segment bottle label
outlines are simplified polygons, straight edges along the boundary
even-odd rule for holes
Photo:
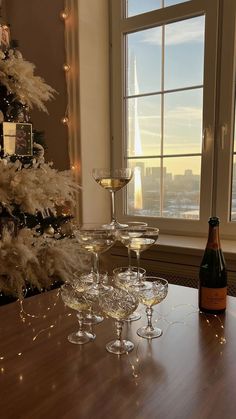
[[[219,288],[215,288],[201,287],[201,306],[206,309],[213,310],[221,310],[225,309],[226,305],[227,287]]]

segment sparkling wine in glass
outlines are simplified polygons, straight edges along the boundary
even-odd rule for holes
[[[95,292],[99,293],[99,291],[105,290],[109,288],[106,284],[103,283],[100,276],[99,263],[99,255],[107,251],[115,242],[116,238],[114,233],[112,230],[104,228],[100,226],[86,225],[86,224],[75,230],[75,236],[82,249],[94,255],[94,269],[96,281],[92,287]]]
[[[136,285],[141,286],[142,284],[142,276],[140,276],[140,257],[141,253],[151,247],[155,242],[155,240],[154,239],[150,239],[141,237],[139,238],[134,238],[130,240],[130,250],[134,251],[136,255],[137,261],[137,280],[135,284]]]
[[[133,173],[131,169],[127,168],[107,169],[95,168],[92,173],[93,177],[98,184],[102,187],[110,192],[111,196],[111,210],[112,218],[111,223],[106,225],[107,228],[116,229],[126,226],[125,224],[121,224],[117,221],[115,207],[115,193],[126,186],[131,179]]]
[[[115,354],[120,355],[129,352],[134,348],[134,344],[127,340],[122,339],[122,330],[124,321],[129,315],[135,311],[138,305],[138,299],[134,294],[122,289],[114,288],[100,295],[100,304],[104,314],[114,319],[115,321],[117,338],[106,345],[107,351]]]
[[[146,306],[146,312],[148,321],[147,326],[142,327],[137,330],[137,334],[141,337],[148,339],[156,338],[162,335],[162,330],[159,328],[153,326],[152,323],[153,306],[158,304],[167,297],[168,289],[168,283],[165,279],[157,277],[146,277],[142,287],[137,291],[139,302]]]
[[[121,241],[121,243],[125,245],[127,247],[128,253],[128,266],[127,268],[123,267],[121,271],[116,273],[121,279],[126,280],[131,280],[137,278],[137,268],[131,266],[131,254],[130,243],[129,238],[140,237],[143,233],[144,229],[148,226],[148,224],[144,222],[134,221],[129,221],[124,229],[119,229],[117,232],[117,239]]]
[[[137,266],[138,270],[136,286],[142,286],[142,277],[140,274],[140,254],[144,251],[151,247],[153,245],[157,243],[157,241],[159,234],[159,230],[158,228],[150,227],[144,227],[141,231],[141,229],[136,232],[137,235],[133,237],[127,238],[127,242],[129,241],[130,250],[134,251],[136,255],[137,261]]]
[[[78,292],[69,284],[64,284],[61,288],[61,295],[62,299],[66,306],[72,309],[77,311],[77,316],[79,324],[79,330],[68,335],[69,342],[76,344],[84,344],[94,340],[96,336],[95,334],[91,332],[85,331],[83,327],[84,313],[89,308],[89,304],[86,298],[82,293]]]

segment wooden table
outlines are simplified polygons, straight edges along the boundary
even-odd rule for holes
[[[216,317],[199,314],[197,307],[197,290],[178,286],[170,285],[168,296],[155,310],[154,320],[163,328],[163,336],[150,342],[137,336],[135,330],[146,322],[145,316],[139,321],[125,326],[124,332],[135,344],[135,350],[129,354],[118,357],[105,351],[105,344],[114,337],[113,321],[106,320],[94,328],[97,335],[96,341],[82,346],[70,344],[67,340],[67,335],[78,328],[75,312],[64,307],[56,290],[24,300],[24,310],[40,317],[30,317],[20,312],[19,303],[13,303],[0,308],[0,419],[41,419],[45,418],[94,419],[196,419],[212,418],[217,419],[235,419],[236,415],[236,298],[229,297],[226,316]]]

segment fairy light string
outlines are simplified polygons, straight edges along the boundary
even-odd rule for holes
[[[59,16],[65,27],[65,31],[66,30],[66,26],[68,23],[70,13],[66,7],[64,2],[64,9],[61,11]],[[67,62],[65,62],[62,67],[63,72],[64,70],[65,75],[65,79],[67,88],[67,93],[68,91],[68,80],[69,74],[71,71],[71,64]],[[61,119],[61,123],[66,126],[70,125],[69,124],[69,105],[67,104],[64,116]],[[66,52],[66,47],[65,49],[65,54]],[[68,93],[67,96],[68,98]]]
[[[212,331],[212,335],[216,339],[216,343],[221,346],[221,350],[220,355],[223,355],[222,346],[227,344],[227,340],[224,334],[224,326],[220,316],[214,315],[208,316],[207,314],[200,312],[197,307],[191,304],[178,304],[171,307],[167,313],[163,314],[155,310],[156,318],[153,319],[153,323],[163,322],[167,326],[164,330],[163,337],[167,334],[168,329],[180,324],[184,326],[191,327],[188,321],[190,316],[197,315],[201,316]],[[73,316],[71,312],[67,312],[58,316],[55,321],[37,331],[37,333],[33,326],[32,321],[40,319],[44,321],[48,318],[49,314],[54,310],[60,300],[60,289],[56,294],[56,300],[43,313],[35,314],[27,312],[24,307],[24,301],[18,300],[20,309],[19,314],[21,321],[25,324],[27,319],[31,320],[26,325],[31,328],[33,335],[30,341],[35,342],[39,336],[48,332],[48,337],[50,337],[52,330],[56,329],[62,319],[68,317]],[[141,354],[145,346],[143,344],[146,340],[138,336],[134,351],[129,353],[127,351],[125,358],[133,380],[135,385],[138,386],[142,371],[142,365],[144,365],[146,360],[146,354]],[[190,311],[186,313],[178,320],[170,320],[170,316],[174,313],[178,314],[179,309],[188,307]],[[24,355],[23,351],[18,348],[13,355],[16,358],[20,358]],[[0,354],[0,362],[7,361],[8,358],[12,358],[12,355]],[[3,363],[0,369],[1,374],[6,372]],[[133,324],[129,326],[134,330],[134,326]],[[149,343],[152,348],[152,341]]]
[[[47,318],[47,314],[43,313],[45,314],[36,315],[31,313],[26,312],[24,308],[24,299],[19,299],[17,300],[20,306],[20,317],[23,323],[24,322],[26,321],[26,317],[40,319],[45,319]],[[59,299],[60,292],[59,290],[56,294],[56,300],[52,305],[52,306],[47,307],[47,312],[51,311],[55,308],[58,303]]]
[[[154,324],[158,323],[162,320],[167,326],[163,332],[163,336],[165,336],[169,328],[171,328],[176,325],[182,325],[186,327],[192,327],[188,322],[189,317],[194,315],[198,315],[203,317],[208,327],[210,327],[212,331],[212,335],[216,339],[216,343],[221,346],[227,344],[227,340],[224,334],[224,327],[223,323],[221,319],[218,315],[208,315],[204,313],[199,311],[197,307],[191,304],[178,304],[173,306],[166,314],[161,314],[155,309],[155,313],[158,317],[152,320]],[[138,379],[140,378],[142,365],[145,361],[146,357],[141,354],[142,343],[145,339],[138,337],[138,343],[136,344],[134,352],[126,352],[129,367],[131,370],[131,374],[134,380],[136,385],[138,385]],[[174,312],[181,308],[185,308],[188,307],[192,310],[184,315],[180,320],[169,320],[170,315]],[[223,352],[221,347],[220,356],[222,356]],[[217,327],[215,323],[215,322],[217,322]],[[148,342],[151,344],[153,342]]]

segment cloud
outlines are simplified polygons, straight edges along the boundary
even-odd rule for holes
[[[165,111],[165,117],[168,121],[168,118],[173,119],[180,121],[184,121],[188,120],[197,121],[201,120],[202,116],[202,108],[186,106],[187,107],[181,106],[179,106],[174,109]]]
[[[188,106],[176,106],[171,109],[166,109],[164,113],[165,120],[166,119],[168,119],[182,121],[191,120],[196,121],[201,120],[202,116],[202,108],[200,107]],[[138,120],[140,124],[143,121],[147,121],[157,123],[159,122],[161,118],[161,114],[159,113],[155,115],[138,115]],[[129,123],[133,123],[134,119],[133,115],[129,117]]]
[[[168,46],[185,44],[194,43],[203,43],[204,31],[204,17],[198,17],[198,18],[180,21],[180,22],[165,25],[165,45]],[[161,32],[159,27],[149,30],[143,32],[143,38],[142,42],[162,46],[162,41]]]
[[[154,131],[141,129],[140,132],[141,130],[141,135],[144,136],[154,137],[156,139],[160,140],[161,136],[160,131],[158,132],[156,131],[155,133]]]

